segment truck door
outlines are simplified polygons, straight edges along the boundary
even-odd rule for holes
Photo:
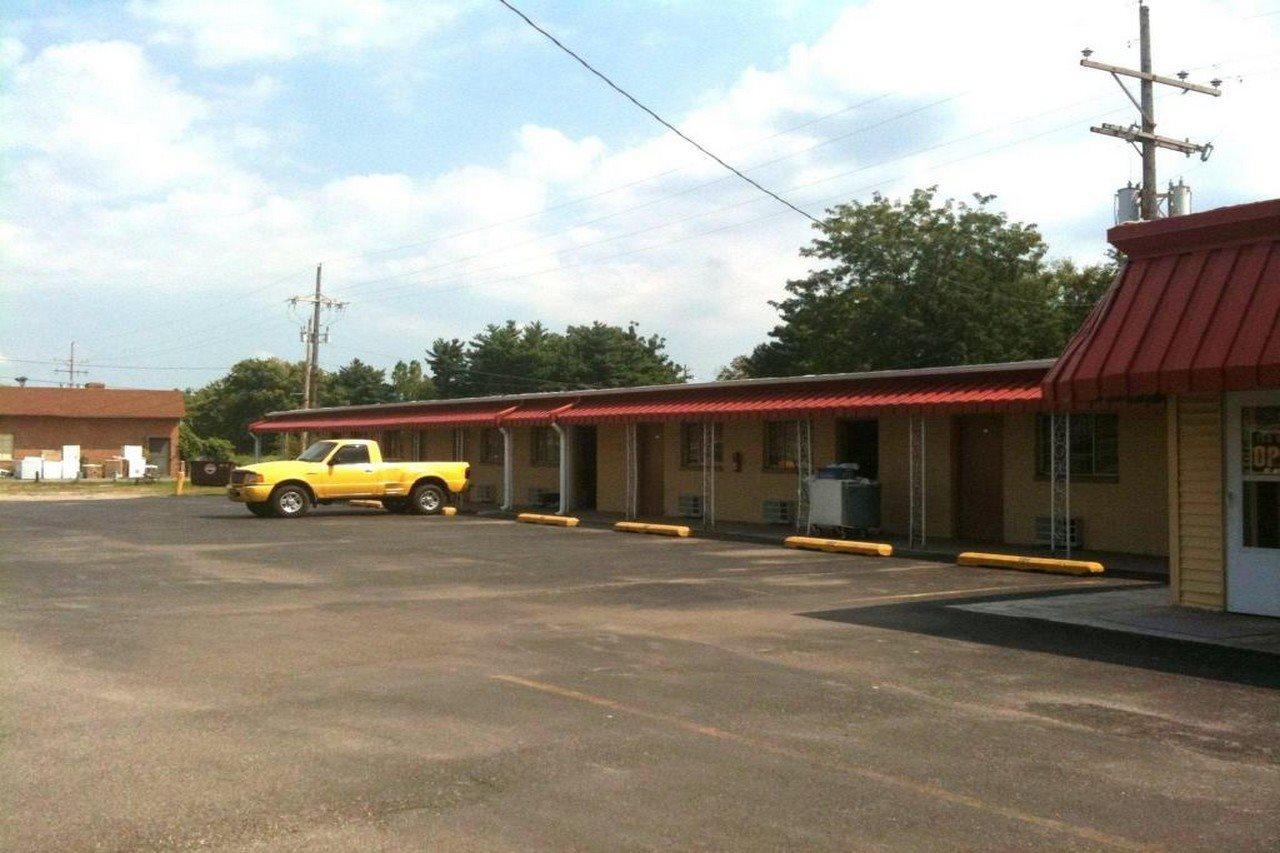
[[[362,444],[349,444],[339,448],[330,460],[326,477],[328,487],[326,491],[328,496],[337,498],[346,497],[380,496],[381,490],[377,468],[371,463],[368,445]]]

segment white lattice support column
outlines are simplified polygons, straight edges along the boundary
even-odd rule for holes
[[[1050,547],[1052,552],[1071,557],[1072,547],[1070,497],[1070,413],[1053,412],[1050,417]]]
[[[626,423],[624,427],[624,465],[625,469],[624,478],[624,518],[633,519],[638,516],[638,434],[637,423]]]
[[[926,460],[926,423],[922,416],[911,414],[908,421],[909,493],[908,547],[923,547],[927,540],[926,520],[927,516]]]
[[[701,507],[702,525],[704,529],[713,529],[715,524],[716,474],[715,449],[717,425],[713,422],[703,422],[702,427],[701,458],[701,478],[702,496]]]
[[[513,435],[511,428],[503,426],[499,428],[502,439],[503,451],[503,495],[501,509],[510,510],[514,507],[515,495],[515,489]]]
[[[807,533],[810,529],[809,516],[809,479],[812,474],[812,431],[810,418],[797,420],[796,464],[797,472],[797,493],[795,525],[797,530]]]

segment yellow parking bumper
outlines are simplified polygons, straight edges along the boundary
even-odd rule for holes
[[[1000,568],[1082,576],[1105,573],[1104,566],[1099,562],[1034,557],[976,552],[965,552],[958,555],[956,562],[960,565],[969,566]]]

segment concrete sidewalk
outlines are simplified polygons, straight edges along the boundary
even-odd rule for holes
[[[1280,619],[1266,617],[1194,610],[1171,606],[1169,588],[1162,585],[1074,594],[1024,598],[1018,600],[955,605],[959,609],[982,613],[1027,618],[1100,628],[1128,633],[1245,649],[1280,655]]]

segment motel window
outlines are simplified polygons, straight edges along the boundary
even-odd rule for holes
[[[531,434],[532,442],[532,448],[531,461],[534,466],[557,466],[559,462],[559,437],[551,427],[534,427]]]
[[[383,433],[380,445],[384,461],[392,461],[399,462],[412,461],[411,434],[407,431],[396,430]]]
[[[763,452],[763,462],[765,470],[786,471],[794,471],[798,465],[797,442],[797,422],[793,420],[786,421],[769,421],[764,423]]]
[[[14,448],[14,436],[11,434],[0,434],[0,461],[12,461]]]
[[[680,463],[682,468],[701,469],[703,465],[703,449],[704,423],[682,423],[680,429]],[[713,464],[719,468],[723,462],[723,429],[721,424],[711,424],[715,435],[712,445]]]
[[[1071,414],[1070,419],[1070,476],[1074,479],[1113,482],[1118,479],[1118,416],[1113,413],[1093,413],[1089,414]],[[1050,477],[1051,457],[1051,417],[1047,414],[1037,414],[1036,419],[1036,477]]]
[[[466,461],[468,450],[467,434],[465,428],[454,428],[452,431],[452,445],[453,461]]]
[[[482,431],[481,440],[481,451],[480,462],[486,464],[503,465],[503,438],[500,430],[496,428],[487,428]]]

